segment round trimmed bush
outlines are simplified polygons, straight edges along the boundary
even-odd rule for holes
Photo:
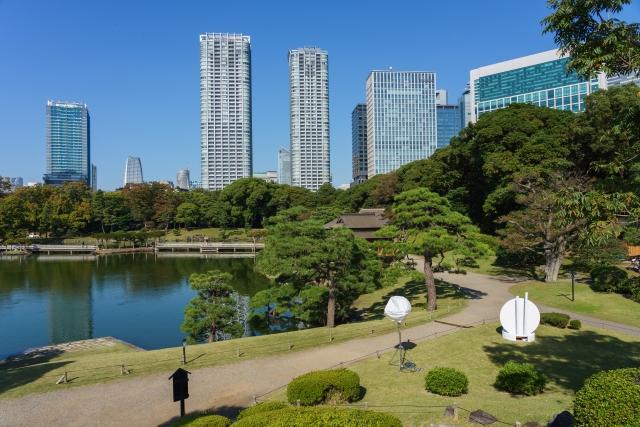
[[[175,427],[181,426],[196,427],[227,427],[231,425],[231,420],[223,416],[219,415],[204,415],[200,416],[195,416],[186,417],[171,425]]]
[[[569,322],[568,327],[570,329],[576,330],[580,330],[581,328],[581,321],[577,319],[574,319]]]
[[[574,401],[574,414],[577,425],[591,425],[598,426],[602,425],[631,426],[640,425],[640,368],[625,368],[597,373],[586,380],[584,386],[576,393]]]
[[[495,387],[500,390],[514,394],[531,395],[535,395],[542,392],[547,382],[546,376],[537,370],[532,364],[526,363],[520,363],[513,361],[508,361],[499,372],[496,378]]]
[[[540,319],[540,324],[547,325],[563,329],[566,327],[571,317],[562,313],[550,312],[552,313],[542,313]]]
[[[275,401],[273,402],[263,402],[253,406],[248,407],[240,412],[237,418],[238,420],[246,417],[254,415],[260,413],[272,411],[287,408],[290,406],[287,403],[279,401]]]
[[[459,396],[468,392],[468,377],[462,372],[453,368],[437,367],[428,372],[425,377],[425,386],[426,390],[432,393],[444,396]]]
[[[613,266],[599,266],[591,270],[591,286],[594,291],[601,292],[620,292],[624,286],[628,276],[626,271],[620,268]]]
[[[350,402],[360,399],[360,380],[358,374],[352,371],[345,369],[334,369],[336,370],[316,371],[307,373],[296,378],[290,382],[287,388],[287,397],[289,402],[294,404],[299,400],[301,405],[316,405],[330,400],[340,402]]]
[[[258,413],[254,415],[244,417],[235,423],[233,427],[305,427],[309,426],[320,427],[332,427],[336,426],[347,427],[402,427],[401,421],[395,416],[381,412],[322,406],[315,407],[290,407],[283,409]]]

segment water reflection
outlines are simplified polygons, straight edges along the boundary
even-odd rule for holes
[[[189,287],[187,281],[190,274],[216,269],[228,272],[233,276],[232,286],[243,299],[243,307],[248,306],[248,298],[268,286],[268,280],[255,272],[252,259],[225,259],[209,257],[156,256],[152,254],[122,254],[105,256],[74,256],[0,257],[0,358],[31,347],[101,336],[114,336],[144,348],[156,348],[180,345],[183,335],[179,328],[183,318],[184,307],[195,294]],[[246,313],[238,313],[244,318],[248,317]],[[247,329],[248,335],[253,333],[253,329]]]

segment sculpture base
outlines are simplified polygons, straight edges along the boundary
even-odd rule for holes
[[[535,341],[535,333],[533,333],[527,336],[518,336],[503,329],[502,332],[502,337],[507,340],[514,341],[518,341],[531,342]]]

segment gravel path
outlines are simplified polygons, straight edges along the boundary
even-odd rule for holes
[[[0,400],[0,426],[34,426],[38,425],[55,426],[154,426],[166,423],[179,413],[179,405],[171,401],[172,392],[169,378],[170,372],[146,376],[25,396],[20,398]],[[223,412],[252,405],[254,396],[260,396],[286,384],[294,377],[309,371],[328,368],[356,359],[375,356],[376,350],[387,351],[397,342],[397,333],[354,340],[296,352],[255,359],[214,367],[193,369],[189,385],[190,397],[186,402],[187,412],[215,408]],[[467,308],[444,319],[443,323],[433,322],[403,330],[403,340],[419,341],[454,332],[460,328],[454,325],[467,325],[497,318],[501,305],[512,296],[508,290],[514,282],[476,274],[456,275],[443,273],[439,277],[464,288],[469,299]],[[612,329],[622,326],[626,332],[640,335],[640,329],[632,328],[607,322]],[[592,320],[582,316],[571,315],[588,323]],[[608,327],[598,320],[600,327]]]

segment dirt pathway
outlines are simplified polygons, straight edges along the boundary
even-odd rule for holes
[[[177,404],[171,401],[171,385],[168,379],[169,372],[141,377],[24,396],[16,399],[0,400],[0,426],[38,425],[57,426],[85,426],[89,425],[112,426],[152,426],[165,423],[175,417],[179,410]],[[252,405],[254,396],[260,396],[289,382],[292,378],[308,371],[329,368],[358,358],[375,357],[376,350],[389,349],[397,342],[397,334],[389,334],[344,342],[297,352],[243,361],[216,367],[193,369],[190,382],[190,398],[186,401],[187,412],[215,408],[228,411]],[[469,298],[467,308],[444,319],[445,323],[434,322],[409,328],[403,331],[403,340],[419,341],[429,339],[459,330],[455,325],[468,325],[490,319],[496,319],[502,304],[512,297],[508,290],[513,282],[476,274],[456,275],[443,273],[439,277],[464,288]]]

